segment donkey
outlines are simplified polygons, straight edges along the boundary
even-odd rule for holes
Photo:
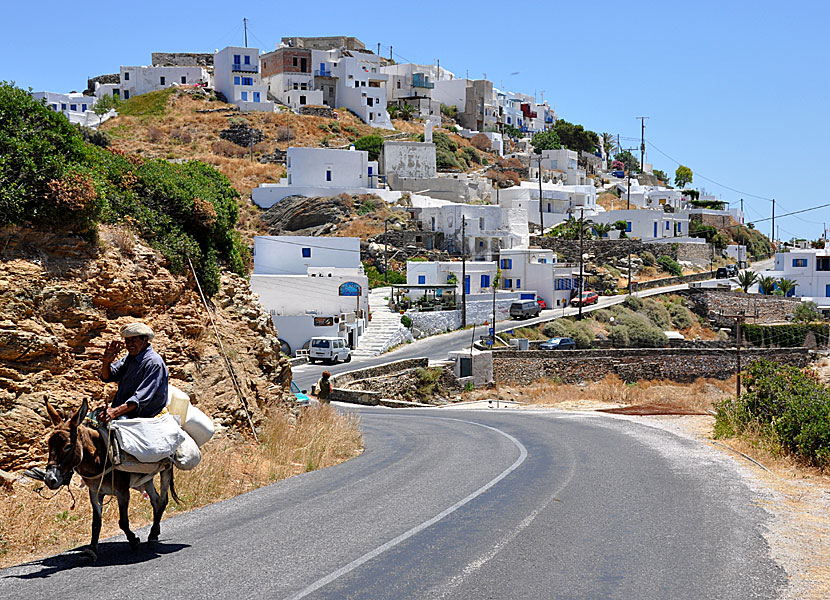
[[[138,481],[136,474],[112,469],[112,463],[107,457],[107,437],[96,429],[85,426],[83,422],[88,410],[88,404],[85,399],[77,412],[65,421],[54,407],[46,400],[46,409],[53,426],[48,442],[49,456],[44,481],[50,489],[55,490],[69,483],[75,470],[80,475],[88,489],[93,512],[91,544],[85,552],[93,562],[97,560],[98,543],[102,522],[103,498],[107,495],[115,495],[119,509],[119,526],[124,532],[132,549],[136,550],[140,540],[129,528],[128,508],[132,481]],[[148,493],[153,509],[153,523],[148,538],[148,545],[152,546],[158,541],[160,533],[160,521],[168,502],[168,489],[176,501],[180,502],[174,487],[172,463],[160,469],[160,492],[156,491],[152,475],[150,480],[134,488]]]

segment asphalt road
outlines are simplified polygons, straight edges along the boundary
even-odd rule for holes
[[[752,491],[742,482],[734,462],[673,434],[617,417],[553,412],[359,409],[367,450],[359,457],[330,469],[305,474],[162,522],[161,543],[154,553],[144,547],[132,554],[123,536],[101,542],[99,563],[91,565],[74,552],[0,571],[0,597],[13,599],[162,597],[169,598],[358,598],[362,599],[447,598],[481,599],[536,598],[586,599],[777,598],[786,586],[786,575],[770,557],[763,533],[765,515]]]

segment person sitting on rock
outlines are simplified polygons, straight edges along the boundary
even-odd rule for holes
[[[128,352],[126,356],[114,362],[122,346],[122,342],[115,340],[110,342],[104,352],[100,376],[104,382],[118,381],[118,389],[110,405],[100,417],[103,423],[124,416],[143,418],[154,417],[163,411],[167,404],[169,375],[165,362],[149,344],[155,336],[153,330],[145,323],[137,322],[124,326],[120,332]]]
[[[317,395],[318,399],[325,403],[329,403],[329,398],[332,388],[330,380],[331,375],[329,371],[323,371],[321,378],[318,382],[318,390]]]

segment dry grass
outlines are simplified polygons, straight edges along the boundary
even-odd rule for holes
[[[539,381],[530,385],[518,387],[498,384],[492,389],[476,390],[465,394],[465,400],[498,399],[504,401],[510,400],[533,406],[555,406],[559,408],[598,409],[620,407],[648,407],[654,411],[707,413],[715,403],[728,397],[735,390],[735,380],[699,379],[689,385],[665,380],[642,381],[635,383],[625,383],[615,375],[610,375],[600,381],[586,384],[561,384],[548,380]]]
[[[304,410],[294,422],[285,414],[276,415],[269,419],[262,432],[260,445],[235,442],[223,437],[212,440],[205,448],[202,463],[192,472],[175,471],[176,488],[182,504],[172,502],[168,505],[167,514],[189,510],[240,494],[296,474],[334,465],[360,453],[362,444],[358,417],[342,415],[328,405],[315,405]],[[71,490],[77,500],[73,509],[71,495],[63,490],[57,493],[44,489],[41,493],[52,500],[44,500],[33,491],[41,484],[16,484],[11,492],[0,495],[0,568],[89,543],[91,513],[87,490],[78,488],[80,478],[74,477]],[[136,529],[152,522],[151,504],[139,492],[133,492],[130,508],[131,528]],[[102,539],[119,533],[117,503],[108,499],[103,514]]]

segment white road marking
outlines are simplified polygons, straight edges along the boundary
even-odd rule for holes
[[[374,558],[443,519],[488,490],[506,477],[516,469],[524,462],[528,455],[526,447],[514,437],[499,429],[476,422],[457,419],[438,417],[425,417],[429,418],[453,421],[479,426],[496,432],[510,440],[519,450],[520,454],[514,463],[486,484],[430,519],[416,526],[331,573],[319,579],[296,594],[290,597],[289,600],[299,600],[350,572]]]

